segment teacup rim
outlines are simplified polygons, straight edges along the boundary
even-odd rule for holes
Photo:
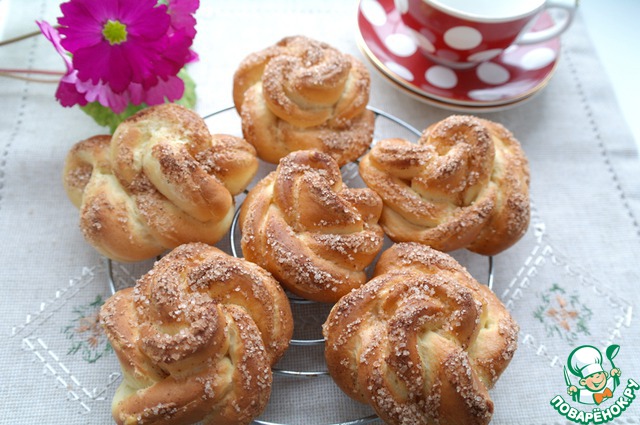
[[[421,0],[423,1],[436,9],[442,12],[458,18],[472,22],[485,23],[503,23],[512,22],[527,18],[534,16],[544,8],[545,0],[539,0],[539,4],[534,8],[523,13],[501,17],[490,17],[477,14],[469,13],[457,10],[446,5],[442,4],[441,0]]]

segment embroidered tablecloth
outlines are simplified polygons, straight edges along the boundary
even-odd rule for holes
[[[640,271],[640,164],[634,143],[620,113],[579,14],[575,22],[562,39],[557,69],[547,86],[532,99],[510,110],[481,114],[508,127],[522,143],[531,163],[532,225],[523,240],[494,259],[494,290],[520,323],[519,348],[511,364],[490,394],[495,402],[494,424],[535,424],[566,423],[569,410],[553,399],[559,394],[572,408],[592,413],[594,406],[571,404],[563,369],[572,350],[583,345],[595,345],[602,353],[612,344],[620,347],[613,363],[621,370],[621,384],[611,400],[598,406],[600,416],[618,400],[630,379],[640,382],[640,326],[634,313],[640,305]],[[94,318],[99,307],[109,295],[106,262],[84,241],[78,226],[78,212],[67,199],[61,183],[62,163],[73,143],[104,131],[78,109],[63,109],[54,99],[55,85],[1,78],[0,85],[0,278],[2,284],[0,336],[0,423],[110,424],[110,400],[121,378],[118,363]],[[195,46],[201,60],[188,68],[197,85],[197,111],[204,116],[231,105],[232,74],[242,58],[289,35],[302,34],[326,42],[363,60],[372,72],[371,106],[395,115],[419,130],[453,113],[418,102],[392,86],[367,61],[357,46],[356,1],[307,2],[275,0],[271,1],[201,2]],[[327,424],[356,419],[373,412],[344,396],[326,376],[309,379],[277,378],[269,407],[261,420],[292,424]],[[61,60],[42,36],[0,48],[1,67],[63,70]],[[2,39],[35,30],[35,18],[54,22],[59,13],[58,2],[40,0],[16,1],[0,0],[1,10],[9,9]],[[321,351],[294,349],[284,362],[287,368],[313,370],[323,368]],[[462,251],[455,256],[481,281],[487,281],[487,260]],[[127,284],[151,266],[151,262],[130,266],[114,264],[113,274],[118,284]],[[317,333],[327,311],[320,308],[295,325],[301,334]],[[639,423],[640,401],[619,407],[618,423]],[[240,133],[237,117],[232,109],[228,119],[208,121],[214,130]],[[398,127],[384,123],[375,135],[383,138]],[[614,365],[605,356],[602,367],[609,371]],[[229,251],[228,237],[218,245]],[[579,378],[570,375],[571,384],[578,385]]]

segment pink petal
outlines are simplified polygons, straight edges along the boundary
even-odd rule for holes
[[[130,99],[130,102],[135,105],[139,105],[144,102],[145,96],[145,91],[142,85],[137,83],[133,83],[129,85],[129,86],[127,91]]]
[[[115,93],[109,90],[105,92],[105,99],[101,99],[101,105],[111,108],[114,113],[119,114],[125,110],[129,103],[128,98],[124,95]]]
[[[104,70],[105,72],[102,80],[107,82],[113,91],[120,92],[126,89],[126,88],[135,77],[131,67],[132,62],[129,62],[126,49],[119,46],[112,46],[109,50],[108,64],[108,68]]]
[[[65,19],[81,19],[89,21],[93,21],[99,23],[103,22],[117,15],[120,8],[119,0],[102,0],[98,1],[94,0],[71,0],[59,6]]]
[[[75,0],[61,5],[63,16],[58,19],[58,24],[61,25],[59,32],[65,37],[61,43],[66,49],[72,53],[79,49],[97,44],[103,40],[102,31],[103,24],[98,20],[95,19],[85,5],[80,0]]]
[[[67,69],[58,86],[55,96],[64,107],[69,107],[77,105],[86,105],[87,101],[83,94],[79,92],[76,86],[77,78],[77,72],[73,68],[71,60],[66,52],[60,44],[61,39],[59,34],[50,24],[45,21],[36,21],[36,22],[44,36],[52,43],[56,51],[62,58]]]
[[[182,30],[187,32],[188,36],[193,39],[196,33],[195,27],[196,23],[196,19],[193,15],[197,10],[199,6],[199,0],[169,0],[169,13],[171,17],[171,27],[176,31]]]
[[[187,64],[198,61],[199,59],[199,55],[194,51],[190,49],[189,52],[189,54],[185,64]]]
[[[152,21],[152,23],[162,15],[167,15],[167,6],[161,4],[159,5],[157,0],[138,0],[134,1],[130,0],[119,0],[120,5],[117,16],[118,19],[125,23],[130,24],[134,23],[139,24],[143,21]]]
[[[168,2],[169,14],[177,16],[183,16],[189,14],[194,14],[199,7],[199,0],[169,0]]]
[[[112,91],[107,84],[102,83],[94,84],[90,82],[83,82],[78,80],[76,84],[78,91],[84,94],[88,102],[98,102],[102,105],[111,109],[114,113],[118,114],[124,111],[129,103],[129,99],[126,92],[118,94]]]
[[[184,93],[184,82],[179,78],[175,76],[170,76],[166,80],[160,79],[157,85],[145,91],[144,103],[151,105],[163,104],[166,101],[172,102],[181,98]]]
[[[36,21],[36,22],[46,39],[48,39],[53,45],[58,54],[61,56],[64,62],[67,69],[67,73],[70,73],[72,69],[72,63],[70,58],[67,53],[64,49],[61,44],[61,40],[60,35],[48,22],[44,21]]]
[[[77,105],[83,106],[87,104],[87,100],[83,94],[78,89],[75,83],[78,81],[75,72],[62,78],[57,89],[55,96],[63,107],[71,107]]]
[[[157,58],[156,69],[161,69],[165,71],[165,75],[176,75],[184,66],[190,56],[189,49],[191,45],[191,40],[180,32],[175,34],[169,39],[167,49],[163,52],[165,53]]]
[[[155,85],[159,77],[165,77],[174,73],[173,68],[158,66],[158,58],[162,58],[164,52],[168,50],[168,46],[165,39],[162,44],[156,44],[140,43],[138,46],[133,44],[125,46],[123,53],[132,71],[131,82],[143,84],[145,88]],[[162,46],[162,49],[157,50],[157,46]]]
[[[123,92],[131,81],[132,74],[131,69],[126,57],[123,56],[122,48],[119,46],[110,46],[108,42],[104,42],[95,46],[81,49],[76,52],[73,58],[74,67],[79,71],[78,77],[83,81],[90,80],[94,83],[101,81],[108,82],[112,89],[117,92]]]
[[[129,10],[127,14],[123,14],[119,19],[122,23],[126,24],[128,33],[134,38],[138,38],[147,41],[155,41],[165,36],[170,25],[171,20],[167,12],[166,6],[162,5],[156,7],[148,7],[144,10],[136,12]]]

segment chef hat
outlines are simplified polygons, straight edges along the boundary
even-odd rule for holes
[[[598,349],[592,346],[585,345],[577,348],[569,355],[568,362],[568,367],[574,375],[585,378],[592,374],[604,371],[602,367],[602,355]]]

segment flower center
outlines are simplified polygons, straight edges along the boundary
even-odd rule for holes
[[[127,29],[126,25],[118,21],[108,20],[104,26],[102,32],[103,36],[108,40],[111,45],[119,44],[127,40]]]

